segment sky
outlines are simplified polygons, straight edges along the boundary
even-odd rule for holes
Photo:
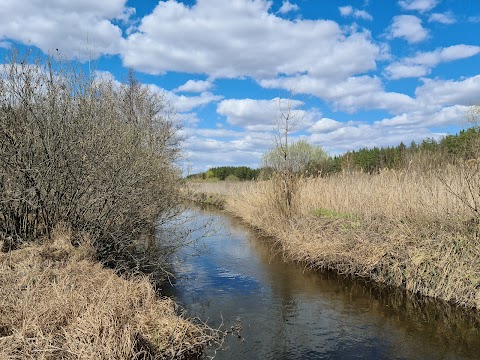
[[[297,123],[290,136],[291,140],[304,139],[323,148],[332,156],[363,147],[396,145],[431,138],[439,139],[469,126],[466,120],[469,106],[480,104],[480,0],[191,0],[187,1],[121,0],[0,0],[0,54],[4,55],[11,49],[29,47],[94,66],[97,72],[123,82],[131,68],[142,83],[164,94],[174,107],[183,126],[185,160],[182,164],[184,173],[198,173],[217,166],[260,166],[262,155],[275,145],[275,124],[280,111],[289,107]]]

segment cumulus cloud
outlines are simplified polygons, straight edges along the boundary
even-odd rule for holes
[[[298,11],[299,9],[298,5],[290,3],[288,0],[287,1],[283,1],[282,5],[278,11],[278,13],[283,14],[285,14],[293,11],[294,12]]]
[[[464,122],[466,114],[469,108],[468,106],[460,105],[452,105],[433,112],[423,110],[415,111],[408,113],[404,113],[395,117],[375,122],[376,125],[385,126],[390,126],[403,127],[407,126],[414,127],[420,126],[424,127],[429,126],[436,126],[459,125]]]
[[[422,13],[426,12],[436,7],[438,3],[438,0],[400,0],[399,3],[400,7],[405,10],[409,10],[418,11]]]
[[[324,79],[319,79],[306,75],[301,75],[284,79],[279,78],[264,80],[259,83],[266,88],[279,88],[287,90],[293,89],[299,93],[310,94],[314,95],[327,101],[331,102],[336,110],[341,110],[352,113],[361,109],[384,109],[393,112],[401,112],[413,106],[414,101],[408,96],[403,94],[390,92],[385,92],[381,80],[377,77],[372,77],[366,75],[348,78],[334,82]]]
[[[430,52],[419,52],[416,56],[403,59],[402,61],[390,64],[385,69],[387,76],[392,79],[396,79],[412,77],[420,77],[429,74],[431,69],[442,62],[449,62],[474,56],[480,53],[480,46],[476,46],[461,44],[444,48],[440,48]]]
[[[391,37],[396,38],[404,38],[407,42],[412,43],[416,43],[420,42],[424,40],[428,37],[428,32],[422,25],[422,21],[418,17],[411,15],[400,15],[394,17],[392,24],[390,28],[390,33]]]
[[[131,8],[125,7],[126,0],[87,0],[74,2],[68,1],[50,1],[48,6],[40,1],[6,1],[0,8],[0,38],[9,39],[23,43],[37,46],[46,53],[58,52],[61,56],[74,57],[84,60],[97,57],[103,54],[115,54],[120,51],[122,40],[122,30],[111,21],[118,20],[125,21],[133,12]]]
[[[312,133],[328,133],[333,131],[345,125],[343,123],[332,119],[327,118],[323,118],[318,121],[312,126],[307,130]]]
[[[438,108],[457,105],[464,105],[468,106],[477,103],[480,96],[480,74],[472,77],[456,81],[452,80],[427,79],[423,79],[423,84],[416,89],[415,92],[419,105],[423,107],[433,107]]]
[[[368,32],[351,32],[340,27],[336,22],[327,20],[301,20],[289,21],[269,12],[272,3],[265,0],[242,0],[231,2],[220,0],[199,0],[190,7],[177,1],[160,1],[152,13],[144,17],[138,27],[138,31],[129,35],[122,53],[124,64],[149,73],[156,74],[172,71],[207,74],[210,78],[235,78],[249,76],[258,79],[273,77],[279,74],[311,73],[317,76],[342,77],[364,72],[375,68],[379,49],[372,41]]]
[[[352,6],[342,6],[344,7],[339,7],[339,10],[342,16],[352,16],[356,18],[360,18],[366,20],[373,20],[373,17],[367,12],[363,10],[354,9]]]
[[[298,122],[298,127],[294,130],[299,130],[310,126],[319,114],[315,110],[307,111],[299,108],[305,104],[301,101],[292,99],[273,98],[275,99],[230,99],[224,100],[217,105],[217,113],[226,117],[228,124],[241,127],[251,131],[271,131],[275,128],[276,120],[280,118],[282,111],[285,115],[290,110],[292,117],[292,121]]]
[[[168,100],[177,112],[184,113],[189,112],[199,107],[205,106],[210,103],[220,101],[224,96],[214,94],[210,92],[203,92],[196,96],[179,95],[175,92],[166,90],[154,84],[146,84],[154,92],[159,93],[164,96],[166,100]]]
[[[194,80],[188,80],[186,83],[173,90],[175,92],[186,92],[199,93],[204,92],[210,90],[213,86],[213,85],[210,81]]]
[[[178,95],[171,92],[167,92],[167,96],[170,100],[175,109],[180,112],[187,112],[199,107],[209,104],[209,103],[218,101],[224,98],[222,97],[224,96],[216,95],[210,92],[203,92],[198,96],[192,96]]]
[[[436,22],[448,25],[456,23],[456,20],[454,14],[450,12],[445,12],[447,13],[435,13],[431,14],[428,20],[430,22]]]
[[[385,72],[389,78],[394,80],[404,78],[421,77],[426,75],[429,73],[429,69],[427,66],[415,64],[396,63],[392,63],[385,68]]]

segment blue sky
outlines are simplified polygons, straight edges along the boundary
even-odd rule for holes
[[[438,138],[466,127],[466,116],[469,106],[480,103],[480,0],[292,0],[288,1],[240,0],[153,1],[97,0],[74,1],[66,0],[0,0],[0,50],[4,53],[11,47],[31,46],[49,54],[57,48],[62,57],[84,61],[94,59],[98,71],[121,81],[132,67],[143,83],[164,94],[178,111],[178,118],[184,124],[185,172],[199,172],[215,166],[232,165],[259,166],[262,154],[274,145],[273,129],[278,108],[289,103],[301,120],[292,135],[293,139],[303,138],[322,147],[332,155],[363,147],[395,145],[401,141],[408,143],[430,137]]]

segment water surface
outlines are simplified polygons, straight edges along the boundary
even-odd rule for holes
[[[457,309],[445,303],[409,296],[403,292],[384,288],[358,280],[347,279],[329,272],[307,271],[298,265],[284,263],[280,254],[274,252],[268,240],[259,238],[250,230],[236,221],[216,212],[201,210],[188,210],[185,215],[188,220],[182,225],[192,231],[194,237],[202,233],[205,223],[213,222],[214,234],[203,239],[205,250],[198,255],[191,249],[182,250],[181,254],[186,260],[177,266],[178,277],[172,289],[166,289],[185,309],[188,316],[199,317],[213,327],[223,326],[226,331],[233,326],[235,331],[226,337],[223,349],[216,352],[215,359],[480,359],[480,327],[471,314]]]

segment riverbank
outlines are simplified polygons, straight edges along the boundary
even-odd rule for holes
[[[225,207],[227,200],[227,196],[241,192],[250,184],[254,182],[246,181],[219,181],[197,180],[195,181],[188,181],[187,186],[184,190],[184,198],[189,201],[192,201],[198,204],[205,205],[210,205],[222,209]]]
[[[480,247],[478,218],[473,210],[479,200],[471,189],[480,183],[480,176],[478,170],[462,167],[448,167],[440,171],[416,171],[412,169],[401,171],[387,171],[373,175],[360,173],[332,175],[328,177],[303,179],[298,182],[294,191],[292,205],[287,215],[282,209],[282,186],[272,181],[260,182],[246,186],[244,190],[227,196],[226,210],[261,232],[276,239],[276,245],[287,261],[299,262],[310,268],[329,269],[344,274],[356,276],[430,297],[442,299],[465,307],[480,309]]]
[[[87,241],[77,248],[71,245],[71,232],[65,229],[57,228],[52,240],[41,245],[32,245],[5,253],[0,253],[0,351],[1,359],[54,359],[58,358],[79,359],[186,359],[198,356],[212,339],[212,332],[205,326],[193,323],[179,314],[176,305],[171,299],[159,299],[147,277],[143,276],[128,279],[117,276],[113,270],[103,268],[100,264],[94,261],[94,251]]]

